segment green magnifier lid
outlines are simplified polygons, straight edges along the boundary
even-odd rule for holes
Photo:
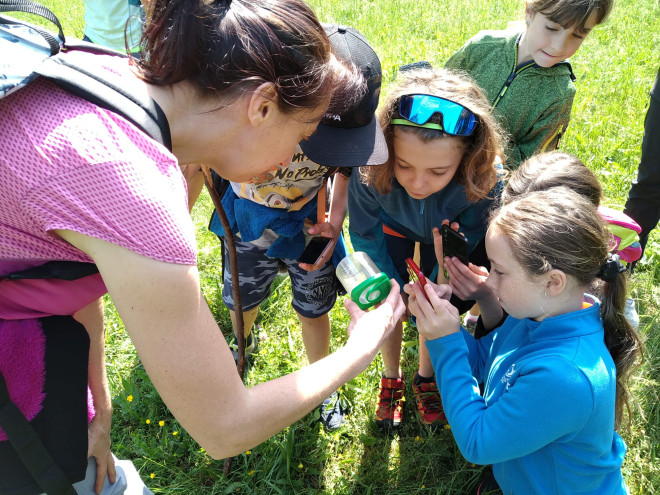
[[[350,297],[356,303],[360,309],[365,310],[384,300],[388,295],[391,288],[391,284],[390,280],[385,273],[382,272],[377,275],[371,277],[357,285],[351,292]]]

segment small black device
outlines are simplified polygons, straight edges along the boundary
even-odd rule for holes
[[[304,263],[312,265],[318,264],[320,260],[327,252],[327,250],[331,249],[334,243],[334,239],[327,237],[318,236],[314,238],[313,236],[297,260],[300,263]]]
[[[443,224],[441,228],[441,232],[443,244],[444,257],[457,257],[463,264],[468,265],[468,240],[461,234],[452,229],[449,225]]]

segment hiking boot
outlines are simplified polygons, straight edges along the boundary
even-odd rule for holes
[[[251,360],[251,356],[256,353],[258,348],[257,343],[257,339],[255,334],[254,329],[250,333],[246,339],[245,348],[245,361],[247,366]],[[235,363],[238,364],[238,346],[237,341],[235,335],[228,345],[231,351],[234,358]]]
[[[436,381],[424,382],[417,372],[414,377],[412,387],[420,422],[434,429],[438,427],[447,424],[447,420],[443,408]]]
[[[400,427],[402,419],[405,385],[403,374],[401,378],[390,378],[382,377],[379,389],[378,401],[375,414],[376,418],[376,424],[383,430],[395,430]]]
[[[492,470],[492,466],[490,465],[485,467],[477,481],[476,487],[469,492],[474,495],[502,495],[503,493],[493,475]]]
[[[328,398],[324,400],[322,404],[318,406],[320,416],[319,420],[326,431],[333,431],[341,427],[345,422],[345,417],[348,413],[348,406],[337,390]]]

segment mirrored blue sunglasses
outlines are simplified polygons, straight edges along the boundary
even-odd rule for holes
[[[478,117],[466,107],[452,101],[436,96],[421,94],[408,94],[400,97],[398,104],[398,112],[401,117],[392,119],[391,124],[400,125],[409,125],[440,130],[447,134],[459,136],[468,136],[472,135],[479,121]],[[435,115],[440,115],[442,119],[438,122],[430,122]]]

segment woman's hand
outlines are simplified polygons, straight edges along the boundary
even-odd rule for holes
[[[333,245],[320,259],[317,263],[313,264],[303,263],[299,263],[299,266],[306,271],[313,271],[320,268],[331,258],[334,251],[334,246],[339,235],[339,233],[333,225],[329,222],[325,222],[320,224],[316,224],[308,230],[309,234],[314,235],[320,234],[323,237],[329,238],[333,239]]]
[[[392,332],[398,320],[404,315],[406,308],[402,299],[399,286],[395,280],[391,279],[392,286],[387,298],[375,308],[368,311],[361,310],[349,297],[344,300],[344,304],[351,318],[348,328],[349,342],[361,342],[361,346],[368,348],[375,345],[375,353],[379,349]],[[378,340],[374,340],[374,336],[378,336]]]
[[[424,288],[425,295],[416,284],[406,284],[404,291],[409,294],[408,308],[416,318],[417,327],[422,335],[428,340],[439,338],[459,331],[460,323],[458,311],[449,301],[451,294],[451,289],[447,284],[437,285],[428,280]]]

